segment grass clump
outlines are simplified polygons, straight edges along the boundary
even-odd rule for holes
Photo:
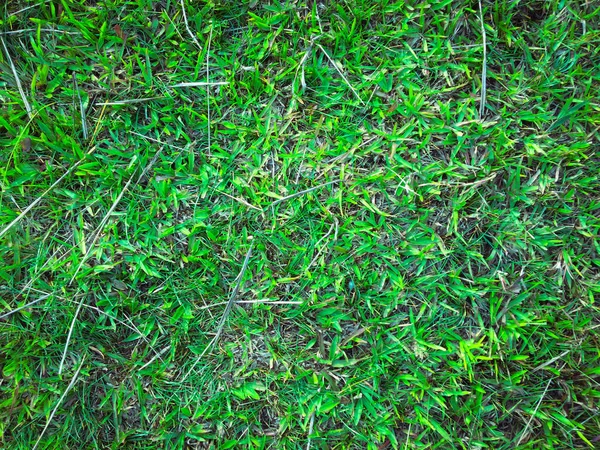
[[[537,1],[455,1],[395,2],[383,0],[252,2],[63,1],[13,2],[2,7],[0,79],[0,362],[0,444],[4,448],[455,448],[459,449],[594,448],[600,440],[599,400],[600,196],[599,16],[593,2]]]

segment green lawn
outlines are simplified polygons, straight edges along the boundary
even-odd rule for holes
[[[270,0],[232,1],[150,0],[25,0],[2,2],[0,24],[0,449],[188,448],[361,449],[589,449],[600,446],[600,5],[594,0]]]

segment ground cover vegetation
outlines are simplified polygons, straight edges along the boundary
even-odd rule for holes
[[[4,2],[0,18],[0,448],[145,448],[526,449],[593,448],[600,445],[600,271],[600,156],[600,11],[598,2],[557,0],[306,0],[302,1],[38,0]]]

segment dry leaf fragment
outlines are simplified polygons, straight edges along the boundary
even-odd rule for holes
[[[113,28],[114,31],[117,36],[122,39],[123,43],[125,43],[127,38],[127,36],[123,31],[119,24],[116,24]]]

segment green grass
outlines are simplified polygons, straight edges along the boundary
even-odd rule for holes
[[[178,0],[9,2],[2,6],[0,84],[0,447],[10,449],[50,448],[505,449],[582,449],[600,446],[600,9],[595,1],[483,0],[481,17],[478,1],[305,0],[185,2],[189,32]],[[176,87],[179,83],[208,82],[211,86]]]

